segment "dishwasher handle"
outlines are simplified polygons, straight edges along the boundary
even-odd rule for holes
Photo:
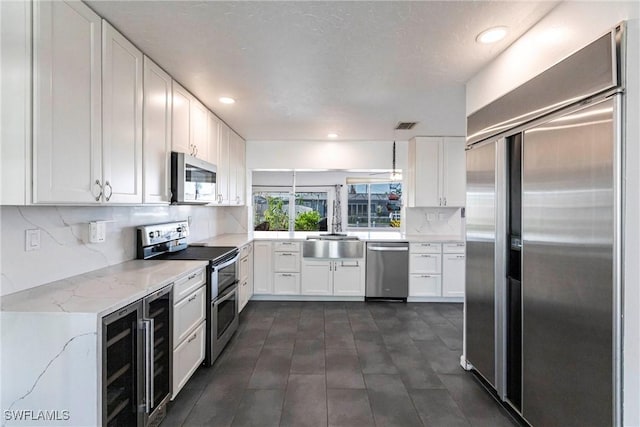
[[[395,247],[375,246],[370,246],[372,247],[367,247],[367,250],[376,251],[390,251],[388,252],[395,251],[407,251],[410,249],[407,247]]]

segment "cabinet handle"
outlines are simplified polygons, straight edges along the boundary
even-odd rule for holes
[[[442,206],[442,198],[439,198],[439,205]]]
[[[279,255],[286,256],[291,256],[294,254],[290,253],[282,253]]]
[[[189,301],[187,302],[190,302],[196,299],[197,297],[197,293],[195,294],[187,300]]]
[[[425,257],[430,258],[434,256],[430,255],[423,254],[422,256],[421,254],[421,257]]]
[[[193,274],[189,276],[187,280],[190,280],[194,278],[199,274],[197,273],[193,273]]]
[[[109,186],[108,187],[109,189],[109,195],[107,196],[105,191],[105,193],[106,201],[108,202],[109,201],[111,197],[113,192],[111,184],[110,185],[109,181],[106,181],[105,183],[105,187]]]
[[[199,151],[198,146],[194,146],[195,152],[195,156],[197,156]]]
[[[284,246],[289,246],[294,244],[291,242],[281,242],[280,244]]]
[[[463,259],[466,257],[464,256],[456,256],[457,259]]]
[[[99,194],[95,198],[96,201],[100,201],[101,196],[102,198],[103,191],[103,187],[101,184],[99,179],[96,179],[94,185],[98,185],[98,186],[100,190]]]
[[[193,336],[189,338],[187,342],[189,343],[196,339],[197,335],[197,331]]]
[[[444,206],[448,205],[447,204],[447,200],[445,196],[444,201]]]
[[[433,276],[429,275],[420,275],[420,277],[425,278],[429,278]]]

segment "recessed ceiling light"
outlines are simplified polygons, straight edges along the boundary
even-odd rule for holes
[[[497,27],[493,27],[483,31],[476,37],[476,42],[485,44],[489,44],[497,42],[501,40],[506,36],[507,32],[507,27],[503,26],[499,26]]]
[[[235,99],[234,99],[230,97],[220,97],[219,100],[221,103],[228,104],[233,104],[236,102]]]
[[[333,133],[328,133],[327,136],[329,138],[337,138],[338,136],[338,134],[336,133],[331,132]]]

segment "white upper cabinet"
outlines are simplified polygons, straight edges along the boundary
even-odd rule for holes
[[[137,48],[119,33],[107,22],[103,20],[103,75],[103,125],[103,155],[102,162],[104,182],[104,200],[116,203],[142,203],[142,125],[143,103],[143,54]]]
[[[191,101],[192,97],[190,93],[175,81],[172,81],[172,151],[191,154],[192,150],[190,132]]]
[[[102,148],[101,49],[101,18],[80,1],[52,2],[33,2],[33,182],[34,190],[33,199],[35,203],[100,203],[103,199]]]
[[[31,202],[31,97],[31,2],[23,1],[18,2],[0,1],[0,61],[3,70],[0,74],[1,111],[0,135],[0,205],[24,205]]]
[[[144,106],[143,129],[143,203],[157,203],[166,204],[170,202],[170,179],[169,158],[171,150],[171,119],[172,81],[171,77],[145,55],[144,60]]]
[[[219,162],[218,157],[218,146],[220,121],[211,111],[207,111],[207,139],[209,155],[209,162],[217,166]]]
[[[229,204],[229,169],[230,147],[230,138],[231,130],[226,124],[221,123],[219,127],[218,150],[217,177],[216,185],[218,193],[218,203],[223,204]]]
[[[191,110],[190,117],[190,126],[191,148],[192,150],[191,155],[205,161],[210,162],[209,153],[209,149],[207,129],[208,123],[208,109],[196,99],[192,97],[190,105]]]
[[[463,137],[417,137],[410,140],[409,145],[409,160],[410,164],[408,181],[409,187],[409,198],[408,203],[409,207],[421,207],[446,206],[457,207],[465,205],[466,189],[465,141]]]
[[[172,151],[185,153],[205,161],[210,161],[209,154],[208,123],[208,109],[194,97],[191,93],[181,86],[175,81],[173,81],[173,110]]]

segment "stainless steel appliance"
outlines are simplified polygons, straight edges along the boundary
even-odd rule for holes
[[[409,267],[409,244],[405,242],[367,242],[366,259],[366,283],[365,300],[385,299],[388,300],[400,300],[406,302],[408,295]]]
[[[207,339],[205,365],[212,365],[238,328],[239,324],[238,289],[238,268],[239,250],[235,247],[223,247],[189,246],[186,240],[189,234],[189,227],[187,221],[181,221],[137,227],[137,251],[139,259],[190,260],[206,260],[210,262],[207,268],[207,317],[206,321]]]
[[[620,323],[621,289],[620,266],[621,240],[621,137],[622,99],[620,56],[624,27],[619,27],[468,118],[469,144],[467,155],[467,249],[465,343],[467,368],[475,370],[529,425],[596,426],[620,425],[622,387],[620,379],[621,333]]]
[[[217,200],[216,187],[216,175],[217,169],[215,165],[196,158],[183,153],[171,152],[171,202],[175,204],[207,204]]]
[[[172,286],[170,285],[139,301],[103,318],[102,347],[102,426],[158,426],[166,412],[166,405],[171,396],[172,342]]]

